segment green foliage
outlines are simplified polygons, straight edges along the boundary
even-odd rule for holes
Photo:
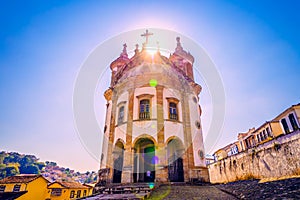
[[[11,166],[1,165],[0,170],[0,179],[4,178],[8,176],[12,176],[18,174],[19,174],[19,170],[17,166]]]
[[[23,174],[39,174],[40,171],[39,170],[38,166],[37,166],[33,164],[29,165],[21,166],[20,169],[20,173]]]
[[[49,164],[46,165],[53,166],[57,166],[57,163],[55,162],[51,162],[53,161],[47,163]]]
[[[41,169],[46,165],[42,162],[38,162],[39,159],[37,158],[33,155],[26,155],[20,154],[16,152],[6,152],[2,151],[1,153],[0,151],[0,179],[10,176],[16,175],[21,173],[26,174],[39,174]]]
[[[90,175],[85,181],[84,183],[91,183],[92,181],[92,179]]]
[[[97,173],[93,171],[91,172],[88,171],[84,173],[76,172],[68,168],[63,168],[58,166],[56,162],[48,161],[44,162],[40,162],[38,158],[33,155],[28,155],[20,154],[16,152],[10,152],[0,151],[0,180],[8,176],[11,176],[19,174],[40,174],[43,169],[43,172],[51,174],[50,176],[53,180],[57,180],[57,174],[55,176],[56,178],[51,177],[52,174],[58,173],[60,177],[58,179],[69,181],[73,180],[78,180],[87,183],[92,183],[97,181]]]
[[[41,170],[46,166],[44,162],[37,162],[36,164],[39,169],[40,170]]]

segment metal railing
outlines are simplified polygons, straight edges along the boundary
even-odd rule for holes
[[[139,115],[139,119],[143,120],[148,119],[150,119],[150,112],[140,112]]]
[[[171,114],[170,112],[169,117],[169,119],[174,120],[178,120],[178,115],[176,114]]]

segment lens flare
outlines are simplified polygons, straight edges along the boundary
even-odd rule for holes
[[[151,163],[155,165],[156,163],[157,165],[159,160],[158,156],[154,156],[152,159]]]
[[[149,81],[149,85],[152,87],[156,87],[157,85],[157,80],[156,79],[152,79]]]
[[[150,183],[148,184],[150,189],[153,189],[155,185],[154,183]]]

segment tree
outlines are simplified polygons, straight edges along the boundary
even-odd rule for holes
[[[12,176],[18,174],[19,172],[18,168],[15,166],[7,166],[3,168],[0,170],[0,175],[1,179],[6,177],[8,176]]]
[[[51,161],[50,163],[49,161],[49,165],[55,167],[53,166],[57,166],[57,163]]]
[[[36,165],[33,164],[23,167],[20,168],[20,173],[23,174],[39,174],[39,169]]]
[[[92,179],[90,175],[84,182],[85,183],[91,183],[92,181]]]
[[[37,162],[36,164],[39,169],[40,170],[41,170],[45,167],[45,163],[41,162]]]

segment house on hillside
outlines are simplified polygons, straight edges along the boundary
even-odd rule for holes
[[[215,161],[220,160],[221,160],[228,157],[229,156],[237,154],[239,151],[238,146],[238,142],[233,142],[235,143],[232,143],[218,150],[213,154]]]
[[[249,149],[256,147],[276,138],[291,134],[291,133],[298,134],[300,127],[300,103],[292,106],[285,110],[272,120],[264,123],[257,128],[250,128],[247,132],[238,134],[238,139],[237,141],[222,148],[221,148],[214,152],[215,161],[221,160],[240,152],[246,151]]]
[[[210,181],[213,183],[221,183],[254,178],[256,179],[267,178],[275,179],[285,177],[291,177],[299,174],[300,153],[299,149],[300,141],[300,103],[290,106],[273,119],[264,123],[257,128],[250,128],[247,132],[238,134],[238,139],[237,141],[218,150],[214,154],[215,158],[215,162],[208,165],[210,176]],[[231,150],[235,143],[238,148],[238,152],[235,156]]]
[[[22,175],[17,175],[4,178],[4,179],[0,180],[0,199],[7,199],[28,200],[34,199],[38,200],[41,199],[46,199],[48,193],[47,186],[50,182],[41,175],[29,174],[20,174]]]
[[[77,183],[79,182],[64,182],[56,181],[48,185],[48,195],[47,200],[63,200],[76,199],[89,196],[92,195],[93,189],[93,187],[88,185]]]

